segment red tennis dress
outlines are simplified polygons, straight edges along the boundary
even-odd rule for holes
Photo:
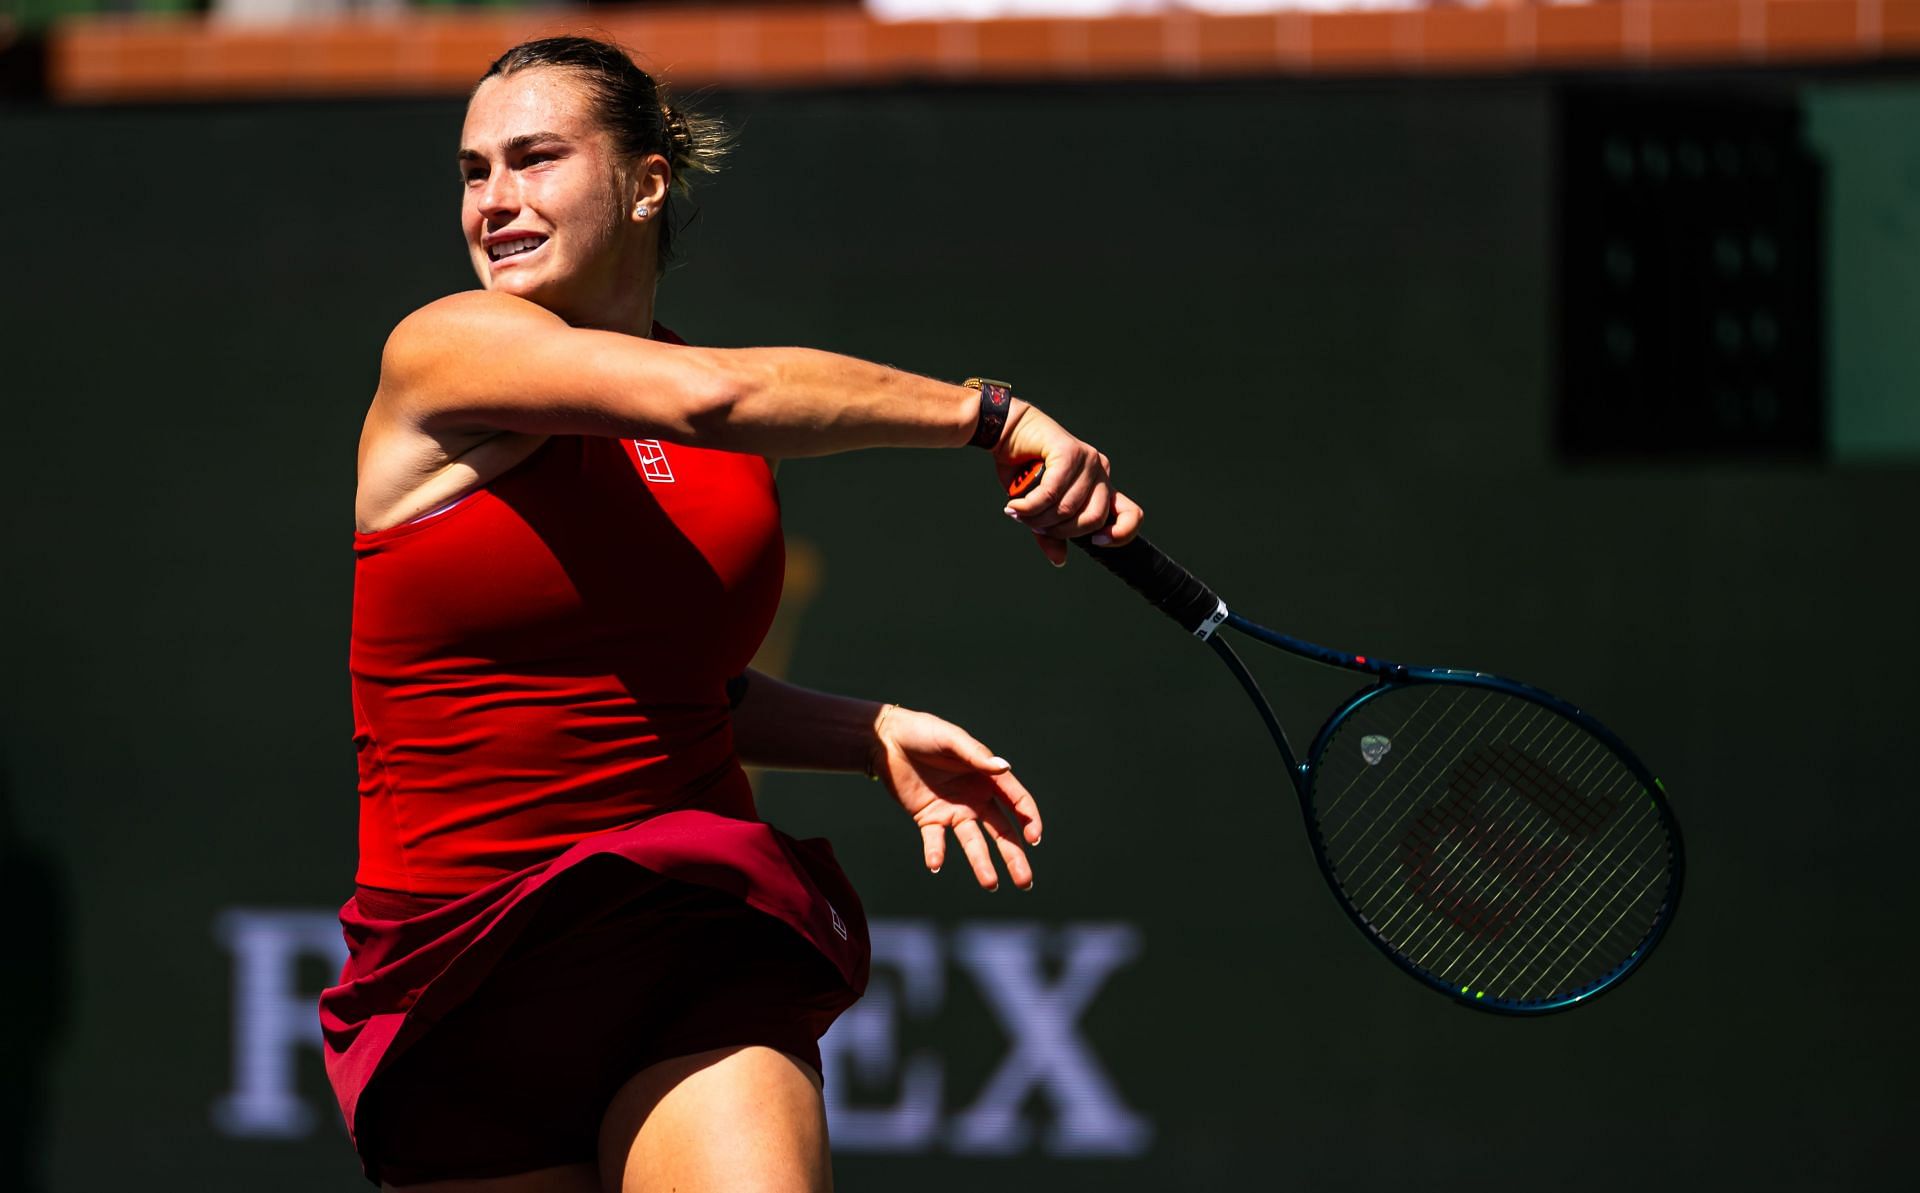
[[[594,1159],[599,1116],[618,1084],[657,1059],[738,1043],[771,1043],[818,1066],[817,1037],[866,987],[870,954],[863,909],[824,840],[796,841],[761,822],[733,747],[725,683],[743,670],[772,620],[784,569],[778,503],[769,466],[759,457],[642,440],[554,435],[521,464],[448,508],[391,529],[358,534],[350,665],[359,769],[360,860],[355,894],[339,912],[351,956],[320,1002],[326,1068],[368,1180],[396,1183],[496,1175]]]

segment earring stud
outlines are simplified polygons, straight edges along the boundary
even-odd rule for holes
[[[643,220],[647,218],[649,214],[649,207],[645,202],[637,203],[634,209],[634,218]]]

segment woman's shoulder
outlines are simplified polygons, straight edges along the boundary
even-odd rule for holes
[[[488,334],[509,326],[519,329],[540,325],[566,327],[565,323],[551,311],[525,299],[493,291],[476,289],[453,293],[434,300],[412,311],[400,320],[388,337],[385,350],[387,355],[440,346]]]
[[[547,330],[566,330],[567,326],[557,315],[527,300],[483,289],[445,295],[409,313],[397,324],[383,345],[375,404],[428,412],[441,400],[454,400],[469,387],[490,385],[489,370],[499,363],[502,346],[509,343],[526,350]]]

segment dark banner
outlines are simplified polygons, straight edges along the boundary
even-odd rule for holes
[[[663,320],[696,343],[816,345],[942,376],[1000,375],[1109,454],[1155,539],[1258,620],[1350,650],[1517,675],[1566,694],[1632,740],[1665,783],[1688,835],[1691,871],[1678,925],[1642,973],[1583,1010],[1526,1023],[1472,1013],[1404,979],[1351,928],[1314,870],[1294,797],[1255,715],[1205,651],[1084,560],[1055,572],[1000,514],[992,472],[979,452],[875,452],[786,463],[779,476],[794,564],[768,663],[804,684],[927,708],[964,724],[1012,762],[1047,814],[1034,892],[981,893],[959,871],[927,875],[914,828],[862,778],[761,775],[762,813],[795,835],[828,835],[875,918],[875,985],[826,1042],[840,1187],[926,1189],[1869,1188],[1891,1180],[1913,1112],[1905,846],[1920,828],[1902,762],[1916,628],[1899,568],[1920,490],[1914,471],[1753,462],[1569,465],[1554,454],[1552,95],[1544,84],[1349,85],[710,96],[744,131],[736,166],[708,188],[661,294]],[[346,671],[355,446],[387,330],[414,306],[471,283],[457,230],[456,103],[0,111],[0,214],[14,264],[5,293],[4,866],[9,901],[4,1188],[348,1190],[361,1180],[321,1070],[313,1000],[343,955],[335,913],[352,889],[356,803]],[[1274,655],[1255,662],[1282,723],[1305,738],[1355,681]]]

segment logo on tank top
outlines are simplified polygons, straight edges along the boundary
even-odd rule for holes
[[[674,478],[661,442],[654,439],[636,439],[632,441],[636,449],[643,474],[647,481],[657,483],[674,483]]]
[[[848,939],[848,930],[838,911],[828,904],[832,928],[842,940]]]

